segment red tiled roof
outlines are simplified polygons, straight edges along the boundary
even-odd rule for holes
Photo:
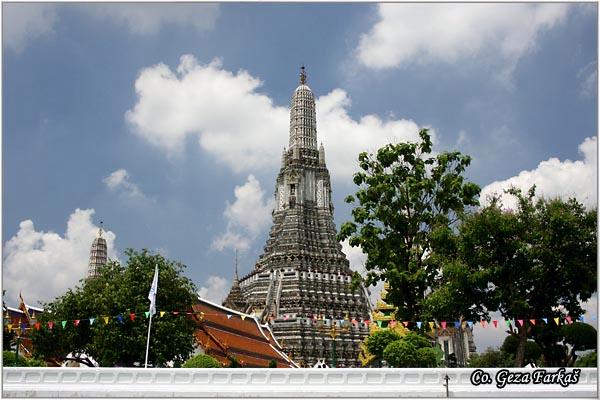
[[[205,313],[193,315],[198,327],[195,333],[196,339],[205,352],[214,357],[224,365],[229,365],[229,357],[235,357],[244,367],[268,367],[271,360],[275,360],[278,367],[296,367],[293,361],[283,353],[283,349],[273,337],[267,325],[262,325],[252,316],[238,312],[199,298],[193,309],[195,313]]]

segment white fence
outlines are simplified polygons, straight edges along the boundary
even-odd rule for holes
[[[471,382],[473,369],[268,369],[177,369],[163,368],[151,369],[129,368],[39,368],[3,367],[3,397],[245,397],[297,398],[310,397],[354,397],[358,398],[381,397],[518,397],[522,398],[535,397],[578,397],[597,398],[597,368],[582,368],[577,383],[564,387],[559,384],[508,384],[502,389],[497,388],[495,380],[507,372],[499,373],[500,369],[483,369],[494,382],[476,386]],[[511,373],[533,374],[534,369],[510,369]],[[448,376],[448,386],[443,386]],[[558,371],[555,367],[547,372]]]

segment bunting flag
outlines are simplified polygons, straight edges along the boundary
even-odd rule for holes
[[[486,327],[488,323],[486,320],[481,320],[480,323],[484,329],[485,327],[486,329]]]
[[[34,325],[36,330],[40,330],[41,324],[38,322],[37,321]]]
[[[494,320],[492,321],[495,328],[499,327],[498,326],[498,320]]]
[[[404,321],[402,322],[405,327],[408,327],[409,322],[408,321]]]
[[[519,319],[517,320],[520,326],[522,327],[524,325],[524,321],[521,319]]]
[[[150,312],[151,311],[148,311],[144,312],[146,318],[149,318]]]
[[[134,321],[135,317],[135,313],[130,313],[130,320],[133,321]]]
[[[467,321],[467,324],[471,330],[473,327],[473,321]]]
[[[93,325],[94,321],[95,323],[95,318],[91,318],[89,319],[90,323],[90,326]]]
[[[67,321],[61,321],[62,328],[64,329],[66,326]]]
[[[165,313],[165,311],[160,311],[160,317],[163,317]]]
[[[52,330],[54,325],[54,322],[53,321],[49,321],[47,325],[48,325],[49,329]]]
[[[455,328],[459,328],[461,324],[460,321],[456,321],[455,320],[454,325]]]
[[[533,325],[536,325],[536,320],[534,319],[530,319],[530,323]]]
[[[233,316],[230,314],[228,314],[226,315],[228,320]]]
[[[175,314],[175,316],[179,314],[179,311],[173,311],[174,312],[172,312],[174,316]]]
[[[109,323],[109,318],[108,316],[104,316],[102,317],[105,323],[105,325]]]
[[[548,322],[547,318],[542,318],[542,319],[546,325]]]
[[[395,320],[391,320],[390,323],[390,327],[393,328],[396,326],[397,322]]]
[[[116,316],[118,322],[122,324],[123,322],[123,317],[120,313],[118,316],[117,314],[117,318]]]
[[[8,330],[10,333],[12,330],[13,324],[7,324]],[[51,327],[50,329],[52,329]]]
[[[244,320],[245,320],[246,316],[247,315],[241,315],[241,319]]]
[[[418,321],[416,322],[418,329],[421,329],[422,323],[422,321]]]
[[[27,325],[24,321],[21,325],[21,329],[22,333],[25,333],[27,328]]]
[[[431,321],[430,320],[429,325],[430,328],[433,332],[435,324],[435,323]]]
[[[561,323],[559,323],[559,318],[557,317],[553,319],[555,320],[554,321],[557,326]]]
[[[77,328],[78,324],[79,326],[80,320],[74,320],[74,324]]]
[[[382,326],[382,321],[377,321],[377,325],[381,328]]]
[[[446,325],[447,325],[446,321],[441,321],[441,323],[442,329],[446,329]]]
[[[568,324],[572,324],[572,320],[570,316],[567,316],[565,317],[568,323]]]
[[[578,320],[582,321],[583,323],[584,321],[584,316],[582,315],[581,314],[578,318]]]
[[[511,326],[511,321],[509,319],[505,319],[505,323],[507,328],[510,328]]]

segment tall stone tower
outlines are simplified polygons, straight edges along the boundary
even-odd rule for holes
[[[91,246],[90,253],[88,273],[88,278],[95,278],[98,274],[98,269],[102,266],[106,264],[107,260],[107,242],[102,236],[103,231],[101,226],[98,232],[98,236],[94,240]]]
[[[314,96],[307,83],[305,71],[302,66],[299,85],[292,96],[290,115],[289,148],[283,151],[280,171],[276,180],[273,224],[263,253],[259,258],[253,271],[240,279],[238,283],[245,303],[245,312],[254,312],[265,321],[271,321],[275,336],[282,341],[292,359],[301,364],[312,365],[321,359],[340,367],[360,366],[358,359],[360,343],[368,333],[368,328],[363,321],[369,319],[370,306],[364,287],[351,291],[352,271],[337,239],[333,216],[330,175],[325,162],[324,146],[317,147],[317,128]]]

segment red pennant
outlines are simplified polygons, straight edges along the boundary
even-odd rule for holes
[[[496,320],[494,320],[492,321],[495,328],[499,327],[498,326],[498,321]]]
[[[77,328],[78,324],[79,326],[80,320],[74,320],[74,324]]]
[[[130,313],[130,317],[131,321],[134,321],[135,317],[135,313]]]
[[[534,325],[536,324],[536,320],[534,319],[530,319],[531,324]]]
[[[517,320],[520,326],[523,326],[524,322],[522,319],[519,319]]]
[[[370,319],[369,321],[368,319],[363,322],[368,325],[370,323]]]
[[[568,323],[568,324],[572,324],[572,320],[570,316],[566,316],[565,320],[566,319]]]
[[[54,322],[53,321],[49,321],[48,324],[49,329],[52,330],[54,325]]]
[[[446,325],[447,325],[446,321],[441,321],[441,323],[442,329],[446,329]]]
[[[36,330],[40,330],[40,328],[41,324],[39,322],[34,324]]]

